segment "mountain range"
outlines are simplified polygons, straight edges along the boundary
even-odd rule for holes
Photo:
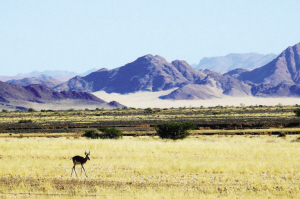
[[[56,105],[65,103],[65,106],[71,105],[76,106],[85,106],[87,107],[92,106],[108,108],[122,108],[123,105],[113,102],[108,103],[100,99],[92,94],[85,92],[71,91],[73,92],[65,91],[57,92],[50,88],[42,85],[37,84],[33,84],[25,87],[0,81],[0,107],[4,108],[13,109],[26,109],[36,104],[40,104],[38,105],[47,107],[47,104]]]
[[[272,59],[269,63],[253,70],[243,68],[239,68],[229,71],[224,74],[211,70],[197,70],[184,61],[176,60],[168,63],[162,56],[145,55],[132,62],[118,68],[110,70],[104,68],[83,77],[77,76],[64,83],[54,87],[54,90],[61,91],[65,90],[70,91],[79,91],[94,92],[102,90],[108,93],[118,93],[122,94],[131,93],[139,91],[156,91],[167,90],[173,88],[178,88],[171,93],[160,97],[162,99],[202,99],[219,98],[227,95],[232,96],[254,96],[267,97],[300,96],[299,89],[298,90],[300,67],[300,45],[299,43],[294,46],[290,47],[283,51],[280,55],[273,59],[273,53],[262,57]]]
[[[93,92],[101,90],[105,91],[108,93],[122,93],[120,94],[130,93],[138,91],[155,91],[166,90],[184,85],[205,78],[206,74],[191,67],[184,61],[180,61],[176,60],[171,63],[167,62],[164,58],[160,56],[147,55],[137,59],[133,62],[118,68],[110,70],[103,68],[84,77],[77,76],[62,84],[54,87],[55,90],[60,91],[66,90],[71,91],[80,91]]]
[[[259,67],[252,70],[248,68],[236,68],[225,73],[208,69],[202,70],[198,70],[190,66],[186,61],[180,60],[176,60],[169,62],[161,56],[149,54],[141,57],[132,62],[120,67],[111,70],[103,68],[84,76],[76,76],[65,82],[61,83],[51,77],[45,75],[19,80],[13,80],[8,83],[0,82],[0,103],[13,106],[19,103],[12,104],[13,101],[31,102],[44,104],[57,102],[65,100],[78,100],[78,104],[84,104],[95,103],[102,107],[123,107],[116,102],[107,103],[91,94],[92,92],[103,91],[107,93],[113,93],[126,94],[141,91],[147,91],[154,92],[172,89],[169,94],[160,96],[161,99],[186,100],[220,98],[227,96],[239,97],[244,96],[269,97],[300,97],[300,43],[297,44],[289,47],[282,52],[277,57],[273,58],[273,54],[260,56],[260,60],[272,59],[271,61]],[[250,53],[248,57],[257,57],[257,54]],[[227,57],[235,57],[236,53]]]

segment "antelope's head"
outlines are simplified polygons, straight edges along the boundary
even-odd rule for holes
[[[86,150],[85,153],[86,157],[89,161],[90,160],[90,156],[89,158],[90,154],[90,150],[87,154]]]

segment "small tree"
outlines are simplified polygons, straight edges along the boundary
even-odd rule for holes
[[[296,115],[296,116],[300,117],[300,109],[299,108],[293,111]]]
[[[179,139],[183,139],[189,136],[190,135],[188,131],[189,130],[193,129],[197,126],[196,125],[191,123],[192,122],[180,123],[174,122],[176,123],[168,122],[167,122],[155,126],[155,129],[160,138],[165,139],[171,139],[175,140]]]
[[[28,112],[34,112],[36,111],[32,108],[30,108],[29,107]]]
[[[100,133],[100,138],[105,139],[117,139],[122,138],[122,131],[121,131],[117,129],[112,127],[113,128],[104,127],[99,128],[97,129],[103,133],[101,135]]]
[[[144,113],[147,114],[152,114],[153,112],[152,108],[146,108],[145,110],[144,108]]]
[[[86,130],[84,134],[81,136],[86,137],[88,137],[94,139],[98,139],[100,135],[99,136],[99,132],[98,134],[95,129],[88,129],[90,130]]]

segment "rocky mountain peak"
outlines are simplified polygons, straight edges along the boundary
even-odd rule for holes
[[[243,81],[249,81],[258,84],[270,84],[275,86],[283,82],[288,83],[300,83],[300,43],[297,44],[286,49],[276,58],[267,64],[261,67],[248,72],[241,73],[237,78]]]

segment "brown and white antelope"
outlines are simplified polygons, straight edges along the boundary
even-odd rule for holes
[[[82,174],[82,169],[84,170],[86,177],[87,177],[85,170],[83,166],[87,161],[88,160],[90,160],[90,150],[89,153],[85,152],[86,157],[84,158],[81,156],[75,156],[71,158],[73,161],[74,166],[73,166],[71,174],[72,177],[73,169],[77,177],[76,169],[75,171],[75,167],[77,164],[81,164],[82,167],[81,168],[81,172]]]

